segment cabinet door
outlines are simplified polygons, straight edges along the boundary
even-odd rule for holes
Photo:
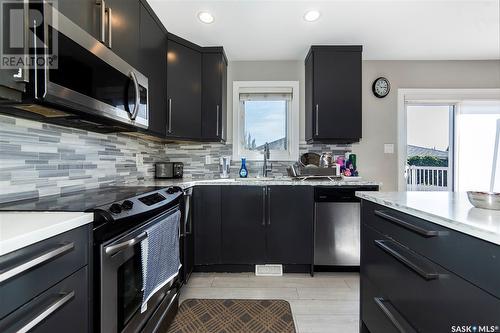
[[[106,0],[105,2],[107,8],[111,9],[111,31],[106,30],[107,36],[111,38],[111,48],[114,52],[131,65],[138,68],[139,48],[140,4],[138,0]],[[109,47],[109,42],[107,39],[107,43]]]
[[[149,123],[148,131],[163,138],[166,134],[167,120],[167,98],[165,92],[167,88],[167,63],[166,59],[167,49],[167,36],[165,32],[146,8],[141,3],[140,28],[139,70],[148,77],[148,81]]]
[[[194,189],[193,196],[193,201],[194,217],[193,224],[195,260],[195,265],[201,265],[216,264],[220,263],[221,253],[221,186],[198,186]]]
[[[225,110],[222,96],[223,94],[223,77],[225,74],[225,69],[226,65],[222,53],[203,53],[203,75],[202,85],[203,89],[202,110],[202,135],[203,139],[217,141],[223,140],[222,136],[223,132],[223,117],[225,120]]]
[[[312,251],[313,249],[313,226],[314,198],[313,187],[309,186],[269,186],[267,196],[268,205],[267,232],[267,261],[271,263],[294,264],[311,264],[313,259]]]
[[[167,79],[168,107],[167,121],[168,125],[167,130],[167,136],[176,138],[199,139],[201,134],[201,53],[197,51],[169,39],[167,62],[168,60]]]
[[[57,0],[58,11],[87,32],[94,37],[98,39],[99,17],[99,10],[100,6],[96,0]]]
[[[257,186],[224,186],[222,193],[222,264],[254,264],[265,263],[265,239],[266,229],[265,208],[266,202],[265,187]]]
[[[313,138],[320,140],[329,140],[341,142],[347,142],[358,141],[361,136],[361,53],[360,51],[314,50],[314,56],[313,109]]]

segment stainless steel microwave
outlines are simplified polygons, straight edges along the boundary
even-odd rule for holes
[[[53,67],[46,65],[35,68],[33,78],[35,99],[41,103],[56,107],[60,106],[90,117],[92,119],[101,117],[133,127],[148,128],[149,122],[148,91],[148,79],[105,45],[88,33],[47,3],[43,3],[43,10],[44,23],[38,28],[31,29],[35,40],[57,40],[57,66]]]

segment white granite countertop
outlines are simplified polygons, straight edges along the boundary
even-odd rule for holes
[[[473,207],[468,200],[466,193],[448,192],[356,192],[356,195],[361,198],[429,221],[480,239],[488,241],[495,244],[500,245],[500,211],[482,209]]]
[[[93,222],[93,213],[65,212],[0,212],[0,256],[33,244],[89,223]]]
[[[297,180],[290,178],[284,177],[282,178],[236,178],[220,179],[202,180],[184,179],[146,180],[135,183],[131,183],[126,185],[137,186],[137,185],[148,186],[178,186],[184,189],[187,188],[200,185],[245,185],[249,186],[253,185],[257,186],[268,185],[283,185],[306,186],[354,186],[377,185],[381,186],[381,183],[367,180],[352,181],[338,180],[333,181],[320,179],[306,180]]]

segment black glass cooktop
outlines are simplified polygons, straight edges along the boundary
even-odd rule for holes
[[[0,211],[64,211],[81,212],[90,211],[99,206],[126,199],[139,195],[164,188],[165,187],[127,186],[117,186],[115,187],[107,187],[63,194],[43,197],[0,204]]]

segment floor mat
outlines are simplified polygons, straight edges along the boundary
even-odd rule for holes
[[[178,313],[168,330],[168,333],[281,333],[296,333],[290,306],[288,302],[283,300],[250,300],[228,299],[188,299],[183,302],[179,308]]]

